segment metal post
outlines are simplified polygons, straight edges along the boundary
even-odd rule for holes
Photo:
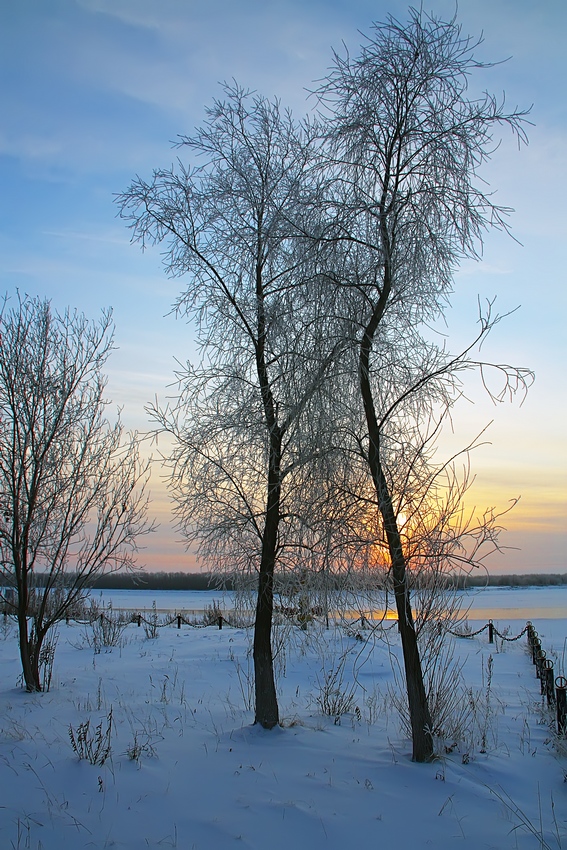
[[[493,644],[494,642],[494,628],[493,621],[489,620],[488,626],[489,636],[489,644]]]
[[[560,676],[555,679],[556,693],[557,717],[557,734],[562,736],[567,735],[567,678]]]
[[[182,618],[181,615],[177,615],[177,629],[180,630],[181,628],[181,622]]]
[[[538,637],[537,632],[534,633],[534,637],[532,645],[532,661],[534,665],[537,664],[537,655],[540,650],[541,652],[541,644]]]
[[[222,615],[219,615],[218,622],[218,626],[219,630],[222,630],[223,623],[223,619]]]
[[[532,621],[527,621],[526,628],[528,645],[532,656],[532,662],[533,660],[533,644],[535,637],[535,631],[531,622]]]
[[[545,660],[543,673],[545,678],[545,690],[548,706],[555,702],[554,685],[554,674],[553,663],[550,658]]]
[[[540,679],[540,691],[543,695],[544,691],[544,683],[545,678],[543,672],[546,655],[545,651],[540,649],[537,654],[536,661],[536,677]]]

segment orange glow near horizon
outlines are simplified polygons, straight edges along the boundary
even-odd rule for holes
[[[518,469],[489,469],[481,467],[465,498],[465,513],[473,511],[480,516],[486,507],[494,506],[497,511],[505,510],[513,497],[522,496],[511,511],[503,516],[499,522],[506,530],[501,533],[500,542],[504,549],[502,553],[496,553],[487,560],[487,568],[492,574],[521,573],[561,573],[567,571],[567,542],[566,503],[563,471],[558,468],[544,479],[533,469],[528,473]],[[153,534],[141,539],[137,563],[150,571],[181,571],[194,572],[214,570],[214,565],[199,561],[194,553],[186,550],[181,533],[174,528],[173,505],[157,466],[150,485],[151,497],[149,513],[159,524],[158,530]],[[378,545],[371,566],[380,567],[384,560],[383,552]],[[401,530],[405,529],[409,519],[401,511]]]

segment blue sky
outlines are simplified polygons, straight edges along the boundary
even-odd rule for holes
[[[202,121],[204,107],[219,93],[218,82],[231,78],[270,97],[276,95],[299,116],[309,108],[305,90],[329,67],[332,47],[342,50],[342,40],[356,54],[363,32],[390,13],[404,20],[408,4],[392,0],[338,2],[149,0],[0,0],[0,290],[50,296],[55,307],[75,306],[93,318],[106,306],[114,307],[117,349],[109,363],[109,393],[129,427],[149,428],[143,406],[157,395],[163,400],[177,359],[184,361],[194,353],[192,329],[167,314],[182,283],[164,278],[157,250],[142,255],[117,217],[112,195],[125,189],[136,172],[143,176],[175,159],[170,142]],[[494,572],[567,570],[566,491],[567,476],[565,370],[567,364],[565,287],[567,114],[564,84],[567,77],[567,4],[559,0],[460,0],[457,15],[466,33],[485,36],[479,58],[510,61],[479,73],[472,85],[505,94],[510,107],[533,105],[529,147],[519,150],[508,135],[483,173],[501,202],[516,209],[511,221],[517,242],[498,233],[487,236],[482,263],[465,263],[456,278],[456,294],[447,319],[454,343],[474,334],[477,298],[496,297],[501,312],[522,307],[499,327],[485,354],[497,360],[532,367],[538,377],[524,404],[493,407],[472,384],[469,391],[476,404],[464,404],[455,417],[456,436],[464,444],[492,418],[488,445],[475,452],[474,504],[502,505],[521,494],[521,502],[507,521],[506,545],[522,548],[491,561]],[[169,510],[157,473],[153,486],[161,528],[141,558],[150,568],[178,569],[190,563],[169,524]],[[455,14],[455,2],[436,0],[423,7],[446,18]]]

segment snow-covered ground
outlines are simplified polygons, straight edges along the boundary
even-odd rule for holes
[[[51,691],[31,696],[18,687],[19,666],[14,628],[8,624],[0,635],[0,848],[23,850],[178,848],[182,850],[224,850],[231,847],[259,850],[335,850],[363,846],[447,850],[455,848],[567,848],[567,755],[558,753],[553,733],[553,715],[544,707],[524,638],[489,645],[487,631],[472,639],[456,639],[453,654],[463,664],[464,688],[455,695],[455,733],[439,743],[439,759],[425,766],[411,763],[411,747],[399,723],[392,689],[400,655],[395,625],[386,633],[363,631],[361,640],[341,629],[291,629],[276,658],[282,726],[269,732],[252,726],[250,632],[228,628],[161,628],[157,639],[148,639],[143,628],[126,626],[119,646],[95,654],[88,626],[60,625]],[[565,619],[533,618],[548,656],[554,660],[557,673],[565,672],[567,628]],[[339,665],[335,684],[343,697],[353,694],[349,710],[339,716],[322,714],[326,682]],[[81,737],[110,751],[103,765],[79,759],[70,739],[70,729],[81,751]],[[520,633],[526,620],[498,620],[500,631],[509,626],[509,637]]]

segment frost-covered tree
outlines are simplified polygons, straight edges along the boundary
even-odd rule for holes
[[[131,565],[138,536],[152,529],[146,520],[147,498],[143,496],[149,465],[140,461],[136,436],[126,434],[119,420],[112,426],[105,418],[105,379],[101,371],[112,349],[112,321],[108,312],[95,324],[76,312],[55,313],[46,299],[18,298],[12,308],[7,298],[0,312],[0,582],[4,590],[4,608],[17,618],[24,685],[29,692],[42,690],[41,669],[49,630],[79,603],[90,583],[103,573]]]
[[[393,582],[403,649],[414,758],[420,762],[432,756],[432,729],[409,591],[408,564],[434,557],[438,540],[454,555],[465,536],[480,541],[493,532],[495,518],[454,531],[457,504],[439,502],[440,470],[431,463],[431,442],[459,392],[459,373],[476,365],[470,351],[453,358],[423,333],[424,325],[441,317],[452,289],[453,272],[463,257],[477,257],[487,227],[507,228],[506,209],[496,206],[477,172],[493,151],[497,129],[507,127],[522,141],[524,112],[509,111],[491,95],[469,96],[469,76],[483,65],[474,58],[478,43],[463,36],[455,20],[444,22],[411,9],[407,25],[393,19],[374,27],[358,58],[335,56],[334,65],[317,92],[321,121],[298,128],[277,104],[231,86],[209,111],[207,120],[193,137],[181,137],[180,150],[193,156],[191,164],[156,171],[149,183],[138,178],[119,199],[122,215],[131,225],[135,242],[164,244],[167,273],[187,279],[176,309],[196,323],[203,361],[179,371],[180,393],[172,407],[152,411],[161,426],[173,433],[172,482],[180,528],[206,552],[257,570],[258,584],[254,646],[257,721],[268,728],[278,721],[270,642],[275,566],[299,561],[289,553],[305,552],[315,565],[343,558],[346,551],[366,553],[373,540],[381,540]],[[527,374],[505,367],[503,393],[525,385]],[[419,518],[419,505],[438,506],[439,522]],[[486,315],[481,321],[481,339],[499,319]],[[356,462],[362,457],[371,493]]]
[[[302,468],[320,449],[317,397],[325,374],[334,362],[335,340],[333,311],[327,309],[328,292],[317,271],[317,241],[305,236],[316,231],[320,192],[310,128],[299,128],[280,105],[234,86],[225,86],[225,98],[209,108],[205,124],[191,137],[181,137],[179,148],[190,163],[155,171],[149,183],[139,177],[119,199],[122,216],[131,224],[134,242],[165,244],[165,270],[186,283],[176,305],[178,313],[195,321],[202,362],[179,370],[180,396],[168,409],[153,408],[154,419],[175,438],[171,462],[171,482],[179,525],[188,541],[197,541],[201,553],[257,573],[258,583],[253,649],[257,722],[269,729],[279,722],[271,649],[274,573],[298,516],[292,507]]]
[[[325,236],[336,284],[345,287],[345,314],[352,318],[344,334],[352,340],[350,374],[357,385],[363,430],[356,435],[369,469],[388,554],[401,632],[415,761],[424,761],[432,756],[431,720],[424,685],[408,585],[407,552],[403,538],[403,497],[425,456],[418,446],[428,445],[423,423],[429,421],[436,405],[450,406],[456,367],[443,350],[426,341],[422,328],[442,315],[451,292],[454,271],[463,256],[478,257],[485,230],[490,226],[507,229],[506,210],[495,204],[478,172],[497,144],[494,133],[505,127],[523,141],[525,112],[509,111],[489,93],[475,98],[468,93],[469,77],[483,65],[474,56],[479,43],[463,36],[455,20],[446,22],[412,9],[406,24],[392,18],[374,27],[357,57],[335,55],[333,67],[317,92],[326,123],[327,167],[335,176],[333,196],[328,200],[330,224]],[[422,466],[418,476],[422,482],[429,476]]]

